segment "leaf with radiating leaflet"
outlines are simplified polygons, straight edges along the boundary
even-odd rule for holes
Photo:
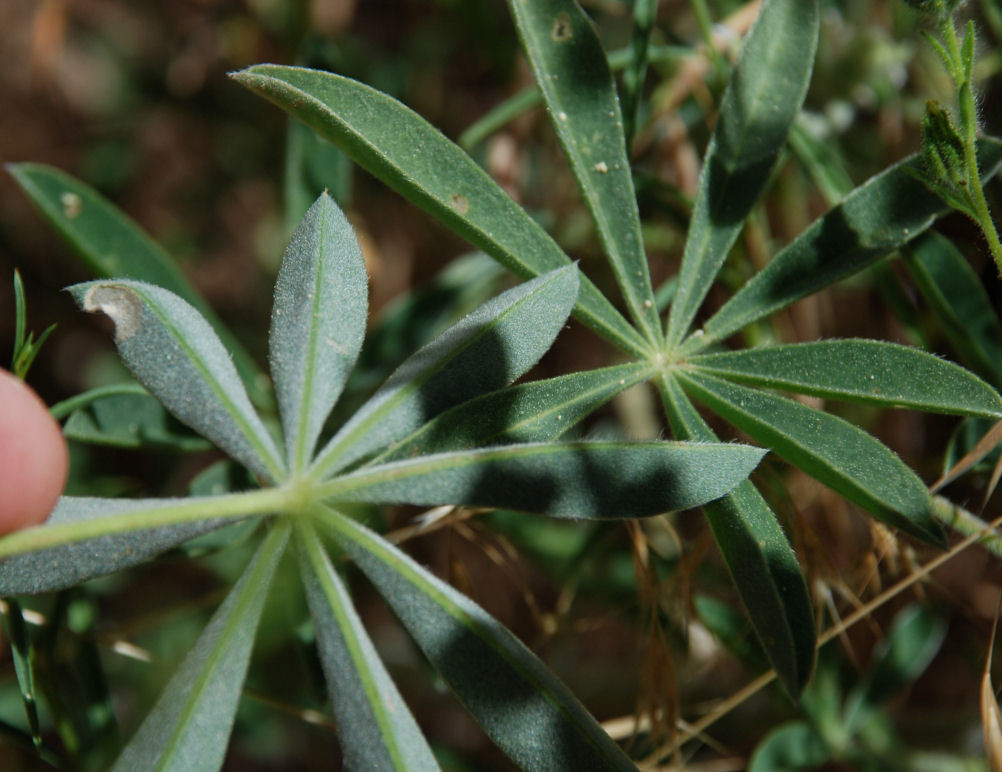
[[[696,398],[743,431],[819,480],[889,524],[935,546],[945,546],[943,531],[932,514],[931,498],[925,485],[891,450],[867,433],[838,417],[810,408],[788,399],[745,387],[704,373],[678,372],[678,379]]]
[[[858,271],[897,249],[926,230],[938,217],[948,212],[950,208],[912,175],[922,162],[919,156],[913,155],[875,176],[844,198],[841,203],[811,225],[752,279],[683,344],[682,353],[693,353],[794,302]],[[1002,141],[988,136],[979,140],[979,163],[985,181],[993,176],[1002,162]]]
[[[288,540],[288,524],[272,528],[257,553],[169,682],[153,709],[123,751],[112,769],[118,772],[140,770],[215,771],[222,766],[258,624],[271,581]]]
[[[438,765],[414,718],[387,672],[352,605],[347,589],[324,550],[312,525],[296,528],[300,557],[300,571],[306,592],[317,640],[317,646],[333,706],[346,765],[352,769],[438,770]]]
[[[655,344],[660,338],[660,322],[656,311],[631,172],[624,139],[622,119],[613,79],[601,44],[589,19],[575,0],[509,0],[509,7],[555,128],[588,207],[632,318]]]
[[[772,0],[764,4],[745,42],[740,59],[721,102],[717,122],[705,156],[679,276],[679,289],[669,314],[667,337],[670,348],[678,344],[683,338],[751,210],[768,181],[806,94],[817,46],[820,20],[817,0]]]
[[[272,65],[257,65],[232,75],[237,81],[286,110],[343,149],[356,162],[520,276],[528,279],[558,268],[568,263],[568,257],[533,219],[505,193],[466,153],[406,106],[372,88],[334,74],[301,68]],[[577,317],[619,347],[634,353],[646,352],[646,342],[588,279],[583,279],[577,306]]]
[[[42,164],[24,163],[7,165],[7,169],[46,219],[97,277],[131,279],[153,284],[173,292],[195,307],[207,319],[233,356],[236,368],[255,402],[265,401],[267,380],[253,359],[177,268],[169,254],[114,205],[89,186],[62,171]]]
[[[703,506],[703,510],[760,642],[780,681],[791,695],[798,697],[812,675],[816,654],[816,638],[812,603],[796,557],[773,512],[751,482],[745,480],[726,496]],[[666,410],[676,437],[711,442],[716,437],[673,378],[661,378],[659,384]]]
[[[940,413],[992,417],[1002,417],[1002,398],[991,386],[963,368],[918,349],[882,341],[846,339],[782,345],[694,357],[688,361],[695,370],[709,372],[734,381],[846,401],[904,407]]]
[[[665,511],[695,507],[724,495],[752,472],[764,451],[740,444],[652,442],[620,443],[583,442],[519,445],[439,454],[366,467],[328,482],[321,488],[325,497],[340,501],[403,503],[426,505],[454,504],[510,509],[560,517],[612,519],[652,516]]]
[[[276,280],[269,347],[271,369],[284,432],[288,466],[296,473],[307,465],[325,420],[341,392],[358,355],[365,332],[367,312],[367,278],[362,253],[349,223],[330,197],[323,193],[308,211],[292,236]]]
[[[524,769],[607,769],[634,770],[634,765],[561,682],[513,634],[481,608],[374,533],[338,513],[330,512],[323,521],[395,612],[415,641],[494,742]]]
[[[123,359],[138,380],[178,419],[211,441],[265,479],[276,480],[282,476],[284,466],[271,438],[251,404],[227,351],[199,312],[170,291],[141,282],[118,280],[82,283],[69,288],[79,305],[88,312],[102,311],[115,322],[115,342]]]
[[[201,437],[188,431],[165,411],[158,401],[144,392],[140,394],[113,394],[95,399],[70,414],[63,428],[64,436],[69,440],[94,444],[128,448],[163,447],[187,452],[208,450],[212,445]]]
[[[491,300],[448,329],[405,361],[367,403],[361,407],[322,450],[314,464],[315,474],[326,476],[369,453],[413,432],[436,415],[457,404],[484,393],[506,386],[536,363],[562,328],[577,295],[578,279],[576,267],[567,266],[516,287]]]

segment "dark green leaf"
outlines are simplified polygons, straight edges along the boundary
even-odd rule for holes
[[[184,299],[205,316],[232,354],[236,368],[255,402],[267,401],[267,379],[249,355],[180,272],[167,252],[110,202],[89,186],[57,169],[40,164],[22,163],[7,167],[14,178],[46,219],[65,240],[96,277],[133,279],[163,287]]]
[[[682,353],[691,353],[730,335],[751,323],[787,306],[797,300],[851,275],[897,249],[920,234],[950,208],[913,176],[923,161],[916,156],[912,156],[872,178],[850,194],[836,207],[816,221],[725,304],[706,324],[683,344]],[[1002,141],[987,136],[979,141],[979,161],[985,179],[992,178],[1002,161]]]
[[[589,19],[575,0],[509,0],[509,8],[560,141],[597,227],[598,233],[633,320],[644,330],[653,345],[660,341],[660,321],[656,312],[630,167],[625,146],[622,119],[613,79],[601,44]]]
[[[113,767],[114,772],[132,772],[139,770],[216,771],[222,766],[258,624],[271,581],[288,540],[289,526],[282,524],[273,527],[255,556],[169,682],[153,709],[127,745]]]
[[[707,150],[679,276],[679,288],[668,318],[668,346],[674,348],[683,338],[751,210],[768,181],[806,94],[817,46],[820,15],[817,0],[772,0],[764,4],[747,38],[742,53],[722,101],[716,125]]]
[[[700,371],[710,372],[735,381],[839,400],[909,408],[940,413],[993,417],[1002,417],[1002,397],[984,381],[958,366],[920,350],[882,341],[847,339],[783,345],[695,357],[689,360],[692,367]]]
[[[325,139],[295,119],[288,118],[283,190],[286,221],[288,225],[288,232],[292,232],[308,209],[322,193],[328,192],[341,208],[348,207],[352,178],[352,166],[347,156]]]
[[[347,589],[331,563],[312,526],[296,528],[297,542],[300,548],[300,568],[317,639],[317,644],[337,723],[346,765],[352,770],[438,770],[438,765],[406,704],[390,678],[352,605]]]
[[[63,428],[64,436],[69,440],[93,444],[129,448],[160,447],[189,452],[202,451],[212,447],[208,441],[189,431],[165,411],[158,401],[144,392],[139,394],[115,394],[94,399],[85,406],[74,410],[69,416]]]
[[[867,433],[838,417],[810,408],[788,399],[738,385],[703,373],[679,371],[678,376],[683,385],[703,403],[767,447],[887,523],[936,546],[945,546],[945,538],[941,528],[933,516],[931,499],[925,485],[891,450]]]
[[[393,99],[363,84],[329,73],[300,68],[272,65],[257,65],[233,75],[236,80],[286,110],[343,149],[356,162],[524,279],[565,266],[569,259],[544,230],[495,183],[470,157],[414,112]],[[648,345],[589,280],[583,279],[577,312],[581,320],[618,346],[633,353],[645,353]]]
[[[728,495],[703,507],[706,517],[760,642],[780,681],[791,695],[798,696],[809,680],[814,666],[816,636],[811,600],[796,557],[772,511],[750,481],[744,481]],[[666,411],[676,436],[685,439],[712,441],[717,439],[673,379],[666,378],[659,381]]]
[[[756,748],[749,762],[748,772],[791,772],[795,770],[815,769],[823,765],[832,758],[832,752],[824,741],[810,725],[800,720],[780,725],[769,733]]]
[[[333,511],[324,520],[357,565],[379,591],[435,667],[495,743],[524,769],[582,770],[635,769],[633,764],[568,690],[512,633],[477,605],[371,531]]]
[[[739,444],[653,442],[641,443],[601,443],[597,442],[521,445],[433,455],[404,461],[371,466],[328,482],[321,488],[325,497],[342,501],[434,505],[451,504],[510,509],[570,518],[630,518],[695,507],[726,494],[755,468],[764,451]]]

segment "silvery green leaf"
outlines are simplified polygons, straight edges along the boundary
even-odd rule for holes
[[[284,477],[284,467],[272,439],[253,408],[228,353],[210,326],[196,309],[170,291],[130,279],[82,283],[69,288],[78,304],[86,311],[102,311],[115,322],[115,342],[123,359],[136,378],[178,419],[211,441],[266,480],[275,481]]]
[[[817,0],[771,0],[765,3],[745,42],[740,58],[721,103],[717,122],[706,154],[679,276],[679,288],[670,312],[667,337],[670,347],[681,342],[751,210],[768,181],[806,94],[818,41],[820,17]]]
[[[645,363],[638,362],[582,372],[545,380],[516,385],[468,401],[439,415],[412,435],[402,440],[373,462],[378,463],[441,452],[515,443],[554,441],[567,430],[618,393],[650,377],[650,367]]]
[[[289,526],[283,523],[272,528],[253,559],[171,679],[155,705],[113,766],[114,772],[133,772],[137,770],[168,770],[180,772],[215,771],[222,766],[257,628],[272,579],[288,540]]]
[[[327,476],[356,460],[409,434],[446,409],[479,395],[505,386],[528,370],[545,352],[563,326],[577,296],[578,276],[575,266],[567,266],[520,285],[493,299],[448,329],[405,361],[376,393],[329,442],[314,465],[315,474]]]
[[[370,530],[336,512],[329,512],[323,521],[397,615],[414,640],[491,739],[523,769],[576,770],[632,770],[636,767],[559,679],[505,627],[476,604]]]
[[[610,519],[641,517],[698,506],[724,495],[749,475],[765,453],[761,449],[739,444],[658,442],[621,443],[583,442],[517,445],[440,454],[370,466],[332,480],[321,487],[322,494],[330,500],[352,502],[379,502],[428,506],[449,504],[510,509],[560,517]]]
[[[354,770],[438,770],[438,765],[414,718],[386,670],[364,628],[345,585],[332,564],[312,526],[307,525],[296,529],[300,570],[315,630],[319,655],[333,706],[346,766]]]
[[[367,279],[361,251],[350,224],[329,196],[323,193],[308,211],[292,236],[277,277],[269,343],[271,368],[284,432],[288,466],[295,471],[302,470],[308,462],[325,420],[341,392],[358,355],[365,332],[367,309]]]

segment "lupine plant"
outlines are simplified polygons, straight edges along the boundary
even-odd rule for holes
[[[356,769],[433,767],[436,761],[365,634],[341,575],[342,561],[351,561],[379,591],[436,669],[499,747],[524,768],[630,768],[632,763],[547,669],[503,625],[353,517],[357,504],[444,504],[507,508],[557,517],[624,519],[701,505],[769,663],[790,696],[799,696],[815,668],[816,633],[811,598],[793,550],[766,498],[747,477],[765,451],[719,442],[698,404],[890,526],[935,547],[946,544],[941,515],[924,483],[893,451],[854,424],[776,392],[998,420],[1002,415],[1000,394],[975,374],[916,348],[859,338],[736,349],[742,330],[916,242],[951,205],[929,187],[928,155],[912,155],[855,188],[782,250],[721,307],[700,311],[789,142],[809,85],[821,22],[818,0],[765,0],[730,78],[706,152],[680,269],[669,294],[653,291],[627,149],[648,57],[654,2],[635,3],[636,29],[620,97],[596,30],[576,0],[510,0],[510,9],[543,102],[590,213],[622,298],[620,307],[582,274],[555,240],[460,148],[406,106],[369,86],[326,71],[261,64],[234,74],[234,80],[275,103],[526,282],[493,299],[409,358],[363,406],[339,425],[324,426],[359,352],[366,316],[365,271],[346,219],[327,196],[314,203],[293,236],[277,280],[270,338],[270,371],[280,425],[267,423],[271,393],[252,360],[228,336],[152,244],[83,184],[45,167],[23,165],[12,170],[27,194],[103,278],[70,288],[81,307],[112,317],[119,352],[142,386],[93,394],[58,409],[65,415],[106,398],[158,399],[174,417],[251,471],[250,489],[221,495],[167,500],[64,498],[46,525],[0,540],[0,595],[57,590],[129,566],[240,518],[251,518],[261,542],[256,555],[119,759],[119,768],[215,768],[221,764],[268,583],[286,552],[297,559],[346,759]],[[654,385],[676,442],[621,443],[557,442],[558,437],[616,394],[643,381]],[[571,314],[621,352],[614,366],[511,386],[546,350]],[[1002,141],[983,136],[972,141],[981,180],[992,177],[1002,162]],[[75,431],[100,435],[80,412]],[[109,420],[127,434],[132,423],[118,413]],[[148,258],[140,272],[128,257],[133,250]],[[158,432],[185,431],[151,420]],[[658,301],[671,294],[666,317]]]

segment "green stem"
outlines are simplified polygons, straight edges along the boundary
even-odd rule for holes
[[[718,75],[726,71],[727,65],[715,44],[713,36],[713,22],[706,0],[689,0],[695,15],[700,34],[708,56]]]
[[[933,515],[945,525],[966,537],[972,536],[983,533],[990,525],[974,514],[959,506],[942,496],[934,496],[933,501]],[[1002,533],[997,529],[993,529],[980,539],[980,543],[990,552],[996,556],[1002,558]]]

